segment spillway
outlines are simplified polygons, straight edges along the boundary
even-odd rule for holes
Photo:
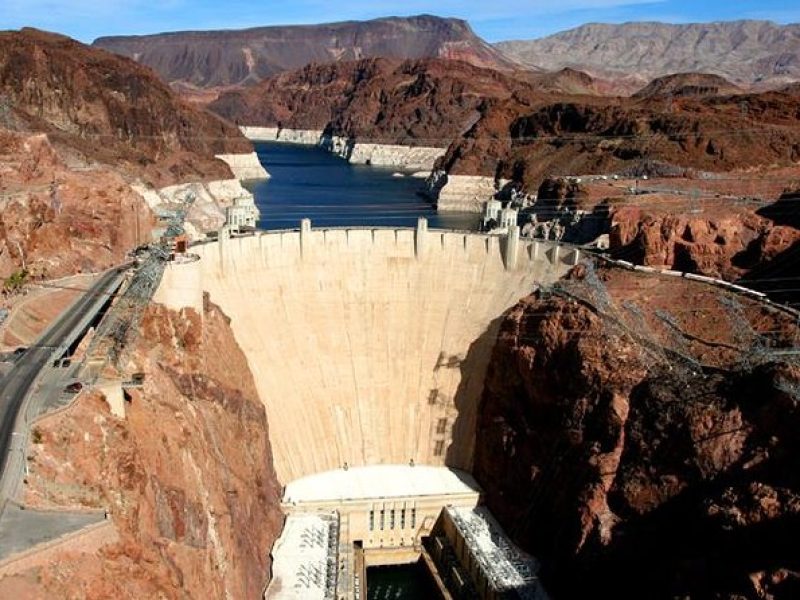
[[[156,299],[174,308],[190,306],[201,310],[203,291],[230,317],[233,332],[249,363],[267,413],[276,472],[283,484],[317,473],[348,467],[401,464],[442,465],[470,471],[475,441],[476,414],[488,362],[502,314],[533,289],[561,277],[577,262],[578,251],[545,242],[522,241],[516,228],[507,238],[452,231],[432,231],[422,219],[417,229],[312,229],[307,221],[300,230],[261,233],[248,237],[228,238],[191,248],[201,259],[168,267]]]

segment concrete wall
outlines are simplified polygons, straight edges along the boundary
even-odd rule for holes
[[[233,331],[248,360],[268,415],[275,465],[282,482],[348,465],[385,464],[442,464],[470,470],[472,460],[477,403],[502,313],[541,283],[549,283],[565,273],[574,261],[573,252],[514,238],[515,253],[504,256],[503,239],[475,234],[430,231],[403,229],[302,230],[226,240],[193,248],[200,256],[202,286],[232,320]],[[172,285],[166,275],[161,286]]]
[[[199,261],[184,260],[168,262],[164,270],[161,284],[154,295],[153,302],[164,304],[167,308],[177,311],[187,308],[195,309],[201,316],[203,312],[203,299],[201,281],[201,270]]]

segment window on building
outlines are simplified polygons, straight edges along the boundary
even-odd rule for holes
[[[434,450],[434,456],[442,456],[444,453],[444,440],[440,440],[435,443]]]
[[[390,512],[390,529],[394,529],[395,527],[395,509],[391,509]]]
[[[412,508],[410,512],[410,525],[413,530],[416,526],[416,509]]]
[[[400,527],[401,529],[405,529],[406,511],[404,507],[400,512]]]
[[[438,421],[436,429],[437,434],[443,434],[446,432],[447,426],[447,419],[445,418],[440,418]]]
[[[380,530],[384,530],[385,526],[385,510],[381,509],[380,512],[380,520],[379,522]]]
[[[374,510],[370,510],[369,513],[369,530],[372,531],[374,530],[374,524],[375,519]]]

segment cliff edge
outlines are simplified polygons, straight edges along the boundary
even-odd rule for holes
[[[142,390],[129,390],[125,421],[112,416],[100,395],[84,394],[71,408],[46,418],[34,426],[26,490],[27,503],[42,508],[105,508],[118,533],[119,540],[102,547],[96,554],[66,551],[42,568],[0,579],[0,597],[14,592],[21,597],[259,598],[269,576],[269,551],[283,524],[279,504],[280,489],[273,469],[266,416],[246,361],[234,339],[226,317],[215,306],[207,305],[202,316],[191,310],[176,313],[157,305],[148,308],[128,368],[146,376]]]
[[[662,277],[582,266],[550,296],[533,296],[521,302],[503,323],[488,374],[480,411],[475,475],[486,491],[488,505],[523,546],[543,561],[545,584],[561,597],[670,598],[795,598],[800,582],[794,541],[800,531],[800,480],[794,467],[800,456],[795,431],[799,424],[800,370],[791,355],[780,351],[791,348],[798,333],[795,316],[713,287],[674,277]]]

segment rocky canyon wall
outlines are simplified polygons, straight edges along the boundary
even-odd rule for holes
[[[54,277],[79,272],[98,271],[120,263],[131,248],[149,241],[155,221],[152,211],[156,206],[173,203],[171,187],[195,181],[210,202],[200,203],[189,218],[200,232],[208,225],[217,228],[224,220],[224,207],[245,192],[232,178],[245,179],[266,177],[250,144],[235,127],[181,100],[150,71],[133,61],[90,48],[66,37],[26,28],[21,31],[0,32],[0,200],[3,215],[0,227],[0,277],[25,270],[32,276]]]
[[[153,216],[146,203],[129,184],[125,177],[109,166],[95,165],[89,169],[75,169],[71,167],[46,135],[9,132],[0,128],[0,277],[5,278],[24,269],[32,279],[57,277],[77,273],[97,272],[122,262],[128,250],[150,240],[150,230],[154,223]]]
[[[780,201],[757,210],[752,204],[742,204],[731,199],[707,200],[697,203],[693,210],[686,206],[686,200],[679,197],[663,199],[655,194],[644,197],[651,207],[616,205],[609,206],[610,245],[613,256],[639,264],[705,275],[732,281],[742,278],[749,279],[749,273],[769,267],[770,263],[787,251],[800,240],[800,231],[791,218],[793,211]],[[772,276],[780,276],[782,268],[775,268]],[[787,214],[790,220],[782,219]]]
[[[524,547],[543,561],[546,584],[559,597],[670,598],[794,598],[800,586],[795,540],[800,532],[800,479],[794,466],[800,457],[795,431],[799,424],[800,371],[792,358],[778,351],[792,347],[798,333],[795,315],[710,287],[680,279],[581,268],[551,296],[530,297],[515,307],[502,325],[488,373],[478,421],[475,475],[487,493],[487,504]]]
[[[61,553],[48,563],[0,580],[0,597],[105,598],[114,597],[259,599],[269,576],[269,551],[283,523],[279,503],[280,490],[273,470],[267,420],[246,361],[234,339],[226,316],[216,307],[207,303],[202,315],[193,311],[173,312],[157,305],[148,308],[127,369],[145,374],[144,388],[130,391],[124,420],[113,417],[101,397],[95,394],[82,395],[70,409],[47,418],[35,426],[25,495],[30,505],[54,509],[83,507],[106,509],[119,538],[88,554],[74,549]]]
[[[487,202],[495,197],[498,191],[495,179],[491,177],[476,175],[454,175],[441,172],[435,172],[428,181],[428,195],[436,201],[438,211],[447,212],[447,211],[482,212]]]

